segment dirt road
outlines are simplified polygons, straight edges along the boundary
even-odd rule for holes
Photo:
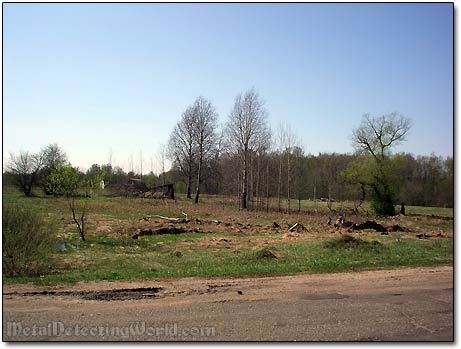
[[[113,282],[79,283],[70,288],[53,289],[28,285],[6,285],[3,291],[3,339],[8,341],[25,340],[176,340],[251,341],[255,340],[288,341],[415,341],[453,341],[453,267],[436,267],[431,268],[412,268],[344,273],[257,278],[193,278],[170,280],[145,280],[133,282]]]

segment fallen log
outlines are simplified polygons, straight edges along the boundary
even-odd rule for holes
[[[419,234],[416,234],[416,238],[417,237],[420,239],[425,239],[432,238],[433,236],[429,234],[423,233]]]
[[[153,215],[156,217],[161,219],[171,221],[169,222],[180,223],[189,223],[190,221],[189,219],[185,218],[180,218],[168,217],[157,215]]]
[[[299,223],[296,223],[288,229],[291,232],[296,231],[294,230],[299,231],[305,231],[306,229],[303,225]]]

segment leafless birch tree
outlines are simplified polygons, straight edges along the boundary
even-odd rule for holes
[[[183,114],[181,120],[177,123],[170,136],[168,147],[168,156],[180,170],[187,179],[187,197],[191,199],[192,185],[192,179],[195,172],[196,176],[195,204],[199,201],[200,191],[200,187],[202,183],[203,171],[206,163],[216,155],[217,138],[216,134],[217,126],[217,114],[212,103],[204,97],[200,96],[195,101],[193,105],[189,106]]]
[[[183,113],[180,121],[175,126],[170,136],[168,147],[168,155],[171,161],[178,167],[181,172],[187,179],[187,198],[191,199],[193,170],[194,170],[195,152],[196,147],[195,140],[195,130],[197,122],[197,116],[194,106],[189,106]]]
[[[251,153],[257,151],[261,143],[267,141],[269,132],[266,119],[266,113],[263,104],[255,90],[251,89],[243,95],[239,94],[235,99],[234,106],[229,116],[229,120],[227,126],[227,135],[230,148],[234,153],[242,156],[242,180],[241,203],[241,207],[247,209],[248,187],[248,180],[249,158]]]
[[[217,124],[217,114],[212,102],[201,96],[196,99],[193,107],[196,114],[196,124],[194,130],[194,136],[197,149],[197,179],[196,186],[195,203],[199,202],[200,188],[204,164],[215,155],[216,144],[217,138],[216,134]]]

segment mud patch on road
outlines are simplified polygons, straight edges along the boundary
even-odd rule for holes
[[[306,294],[301,296],[301,299],[306,300],[323,300],[336,299],[340,299],[349,298],[349,296],[347,295],[336,293],[321,293],[317,294]]]
[[[3,293],[3,295],[12,296],[61,296],[78,297],[87,300],[109,301],[116,300],[132,300],[153,298],[158,297],[158,293],[164,289],[161,287],[144,287],[142,288],[132,288],[116,289],[96,291],[46,291],[25,292],[21,293],[15,292],[7,293]]]

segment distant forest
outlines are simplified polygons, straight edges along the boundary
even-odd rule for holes
[[[262,101],[253,89],[242,94],[237,95],[226,125],[218,128],[216,109],[210,100],[200,96],[184,111],[171,132],[167,146],[161,147],[161,174],[143,173],[141,156],[139,173],[127,172],[110,164],[95,164],[84,173],[68,163],[66,153],[56,144],[51,144],[36,154],[25,152],[11,155],[4,174],[4,183],[17,184],[27,196],[33,195],[32,186],[41,186],[46,194],[73,196],[78,188],[88,194],[98,188],[103,179],[108,193],[124,186],[131,179],[142,179],[144,189],[160,185],[174,184],[177,193],[185,193],[188,198],[198,202],[201,194],[224,195],[236,198],[236,205],[242,208],[261,210],[267,207],[268,199],[278,199],[278,211],[297,211],[300,200],[353,201],[356,209],[365,201],[371,201],[373,210],[377,213],[387,215],[396,215],[395,206],[400,204],[422,206],[454,207],[454,157],[416,156],[406,153],[393,153],[391,148],[404,142],[412,124],[411,120],[396,112],[375,117],[365,113],[359,126],[352,130],[352,143],[355,149],[355,154],[321,153],[317,155],[306,154],[299,141],[296,132],[288,125],[282,123],[274,133],[267,124],[267,114]],[[165,159],[171,160],[172,166],[170,170],[165,170]]]
[[[394,168],[393,179],[394,187],[399,203],[403,202],[408,205],[448,207],[454,207],[454,168],[452,157],[443,158],[439,156],[416,156],[402,153],[393,155]],[[347,173],[348,165],[362,156],[358,155],[327,153],[315,155],[304,155],[299,147],[293,151],[291,162],[292,169],[291,196],[293,202],[292,211],[298,210],[296,200],[315,199],[332,199],[337,201],[350,200],[359,200],[362,194],[360,188],[348,182]],[[265,197],[287,199],[288,190],[287,169],[288,153],[252,154],[250,161],[249,182],[249,208],[264,209]],[[187,194],[187,177],[176,164],[167,172],[157,175],[153,173],[143,174],[132,172],[125,172],[122,168],[108,164],[102,165],[95,164],[85,172],[78,172],[81,178],[105,180],[107,190],[125,184],[131,178],[142,178],[148,188],[165,183],[174,183],[177,193]],[[202,192],[206,194],[235,196],[237,205],[241,190],[238,157],[223,154],[208,162],[203,175]],[[16,184],[17,178],[8,171],[3,174],[3,186]],[[370,189],[366,187],[366,201],[370,196]],[[280,209],[287,211],[286,201]],[[282,179],[279,186],[279,176]],[[196,184],[194,179],[192,185]]]

